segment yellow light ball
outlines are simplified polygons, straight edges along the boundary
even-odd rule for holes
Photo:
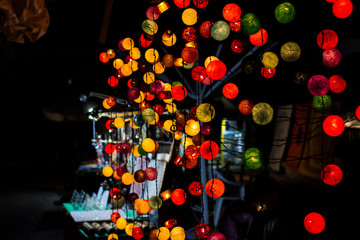
[[[149,206],[148,202],[141,199],[136,199],[134,202],[134,209],[138,211],[141,214],[146,214],[152,209]]]
[[[153,152],[155,150],[156,144],[155,146],[155,142],[154,140],[150,138],[147,138],[143,140],[141,145],[144,151],[145,151],[149,153]]]
[[[139,97],[135,99],[134,100],[135,103],[140,103],[144,101],[145,100],[145,96],[143,92],[141,90],[139,96]]]
[[[193,120],[195,119],[191,119],[187,121],[185,127],[185,133],[189,135],[189,136],[193,136],[197,135],[200,131],[200,125],[199,121]]]
[[[130,126],[134,129],[139,129],[140,127],[135,125],[134,120],[132,117],[129,122]]]
[[[124,61],[121,59],[118,58],[113,61],[113,65],[115,69],[119,69],[124,65]]]
[[[280,50],[280,54],[282,59],[287,62],[294,62],[300,58],[301,54],[301,49],[299,45],[295,42],[288,42],[284,44],[283,44]]]
[[[128,64],[130,65],[132,71],[134,72],[138,70],[138,62],[137,61],[132,59],[133,60],[130,60]]]
[[[141,52],[139,48],[135,47],[133,48],[129,51],[129,53],[130,57],[135,60],[139,59],[141,56]]]
[[[261,60],[261,61],[263,65],[265,68],[270,69],[276,68],[279,62],[279,59],[277,55],[273,52],[266,52],[262,55]]]
[[[210,56],[206,58],[204,62],[204,67],[207,68],[207,66],[211,61],[220,60],[216,57],[214,56]]]
[[[155,112],[155,118],[153,121],[147,122],[151,125],[154,125],[159,122],[159,117],[158,113]]]
[[[165,65],[161,62],[158,62],[153,65],[153,70],[156,74],[160,74],[164,73],[165,69]]]
[[[166,131],[173,133],[171,130],[171,128],[174,124],[175,125],[174,121],[170,119],[169,119],[165,121],[163,127]]]
[[[164,83],[164,91],[171,91],[172,87],[170,83]]]
[[[108,49],[106,53],[106,54],[110,60],[111,59],[115,57],[115,55],[116,55],[114,50],[112,49]]]
[[[141,156],[139,152],[138,153],[138,149],[139,145],[134,145],[136,146],[133,146],[132,150],[132,154],[136,157],[140,157]]]
[[[271,121],[273,117],[273,108],[267,103],[262,102],[260,103],[255,104],[252,110],[252,117],[255,123],[259,124],[260,125],[265,125],[271,122]]]
[[[135,226],[135,224],[131,223],[129,223],[125,228],[125,232],[128,236],[132,236],[133,229]]]
[[[122,117],[118,117],[114,119],[114,126],[117,128],[123,128],[125,126],[125,122],[123,118]]]
[[[110,109],[111,108],[110,104],[109,106],[107,102],[108,98],[105,98],[102,103],[103,107],[106,109]]]
[[[150,84],[155,81],[155,74],[152,72],[146,72],[145,74],[144,72],[143,79],[146,84]]]
[[[181,226],[177,226],[175,227],[171,230],[170,235],[171,240],[183,240],[187,237],[186,236],[184,228],[180,227]]]
[[[168,228],[164,227],[160,227],[159,229],[158,236],[158,240],[166,240],[170,238],[170,230]]]
[[[123,184],[125,185],[129,185],[134,181],[133,174],[132,174],[128,172],[126,172],[126,174],[125,172],[121,178]]]
[[[197,21],[197,11],[195,9],[191,8],[188,8],[184,10],[182,14],[182,19],[183,23],[189,26],[190,26],[194,25]]]
[[[116,224],[117,228],[121,230],[124,230],[127,225],[127,220],[124,218],[119,218],[118,220],[117,218]]]
[[[122,75],[126,76],[130,76],[132,73],[133,72],[130,64],[128,63],[124,64],[122,67],[121,65],[120,71]]]
[[[176,104],[174,103],[167,103],[165,107],[168,112],[171,113],[175,113],[177,109]]]
[[[109,235],[107,239],[110,240],[118,240],[118,235],[114,233],[113,233],[109,234]]]
[[[128,37],[128,38],[123,39],[122,44],[122,45],[125,50],[129,50],[133,48],[134,47],[134,43],[133,39]]]
[[[175,131],[174,136],[174,137],[176,140],[180,140],[182,138],[183,134],[181,131]]]
[[[198,119],[199,120],[206,123],[211,121],[215,116],[215,109],[211,104],[207,103],[203,103],[198,106],[196,110],[196,115]]]
[[[169,99],[164,99],[163,101],[164,103],[171,104],[173,102],[173,98],[167,98]]]
[[[194,145],[193,141],[191,137],[185,137],[182,142],[182,146],[183,145],[185,149],[189,146]]]
[[[148,48],[150,49],[146,50],[145,54],[145,58],[148,62],[153,64],[158,61],[159,57],[159,54],[157,50],[153,48]]]
[[[165,32],[162,37],[162,41],[165,46],[169,46],[169,47],[174,45],[175,44],[177,39],[175,34],[171,31],[169,30]]]
[[[113,171],[112,167],[108,166],[105,166],[104,168],[103,166],[102,173],[105,177],[111,177],[113,175]]]

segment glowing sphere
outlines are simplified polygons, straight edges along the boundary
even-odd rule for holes
[[[222,41],[226,39],[230,34],[230,28],[227,22],[220,20],[215,22],[214,23],[211,27],[211,37],[216,40],[218,41]]]
[[[134,204],[135,200],[139,198],[138,194],[134,192],[133,192],[129,194],[127,200],[130,204]]]
[[[287,62],[293,62],[299,59],[301,54],[301,49],[299,45],[295,42],[288,42],[284,44],[283,44],[280,50],[280,54],[283,60]]]
[[[138,211],[141,214],[146,214],[151,210],[149,206],[148,202],[142,199],[136,199],[134,202],[134,209]]]
[[[146,108],[146,109],[142,111],[141,115],[143,120],[148,123],[154,120],[155,120],[156,116],[155,117],[155,112],[154,110],[150,108]]]
[[[201,103],[196,109],[196,115],[197,119],[204,123],[209,122],[215,117],[215,109],[211,104],[207,103]]]
[[[190,193],[191,194],[195,196],[201,196],[201,195],[203,191],[204,187],[202,183],[197,181],[192,181],[189,185],[188,189]]]
[[[142,34],[139,39],[139,42],[140,46],[146,48],[150,46],[153,40],[154,39],[149,39],[151,38],[149,37],[153,35],[149,35],[145,33],[146,34]]]
[[[201,66],[197,66],[193,68],[192,67],[191,75],[194,80],[198,82],[204,81],[207,76],[206,70],[205,67]]]
[[[207,65],[206,70],[207,76],[214,80],[219,80],[223,78],[226,74],[227,70],[226,66],[223,62],[219,60],[214,60],[216,61],[212,61]]]
[[[183,228],[179,226],[178,226],[176,227],[175,227],[171,230],[170,235],[171,240],[185,240],[186,236],[186,234],[184,228]]]
[[[154,140],[150,138],[147,138],[143,140],[141,145],[144,151],[148,152],[149,153],[154,151],[155,149],[155,142]]]
[[[190,42],[196,40],[197,36],[196,29],[193,27],[188,27],[184,29],[182,33],[182,37],[186,42]]]
[[[182,20],[184,24],[190,26],[194,25],[197,21],[197,11],[195,9],[191,8],[188,8],[184,10],[182,14]]]
[[[351,15],[351,14],[353,10],[353,5],[351,1],[349,0],[338,0],[334,2],[332,6],[332,11],[335,17],[336,17],[341,19],[346,18]]]
[[[126,171],[127,173],[127,170],[125,166],[121,166],[117,168],[116,171],[118,176],[121,177],[122,177],[122,176]]]
[[[195,168],[198,163],[198,158],[188,159],[185,155],[182,159],[181,157],[181,163],[184,167],[185,166],[186,169],[191,169]],[[193,144],[192,146],[194,146]]]
[[[146,33],[150,35],[152,35],[156,34],[158,30],[158,26],[156,22],[150,19],[147,19],[142,22],[142,30]]]
[[[103,63],[107,63],[109,61],[109,57],[108,57],[106,52],[101,52],[99,55],[99,60]]]
[[[122,196],[120,190],[117,188],[113,188],[111,189],[109,194],[111,198],[115,200],[119,200],[121,197]]]
[[[324,94],[326,95],[320,96],[314,96],[313,100],[313,104],[314,108],[318,109],[319,110],[325,110],[331,107],[332,104],[332,100],[330,95]]]
[[[173,46],[176,42],[177,39],[175,34],[170,30],[168,30],[163,34],[162,39],[162,41],[165,46]]]
[[[323,129],[326,134],[330,136],[334,137],[338,136],[342,134],[345,128],[344,120],[339,116],[335,115],[331,115],[327,117],[326,117],[324,121],[323,122]]]
[[[337,75],[333,75],[333,76],[329,78],[329,86],[331,91],[335,93],[340,93],[344,91],[346,87],[346,82],[341,76]]]
[[[148,205],[149,203],[149,207],[152,209],[156,209],[155,210],[160,208],[162,205],[162,201],[160,197],[156,196],[152,196],[149,200]]]
[[[231,48],[233,52],[237,53],[241,53],[245,50],[246,44],[244,40],[240,39],[234,39],[231,44]]]
[[[102,173],[105,177],[111,177],[113,175],[113,171],[112,167],[108,166],[105,166],[104,168],[103,166]]]
[[[230,4],[225,5],[223,9],[222,14],[225,20],[230,21],[228,22],[233,22],[239,20],[239,19],[241,15],[241,9],[238,4],[232,3],[228,3]]]
[[[124,173],[121,179],[123,184],[128,185],[130,185],[133,181],[134,179],[132,174],[128,172]]]
[[[175,59],[173,55],[171,54],[165,54],[162,59],[163,64],[164,62],[165,67],[169,67],[168,68],[173,66],[174,65],[174,61]]]
[[[209,21],[203,21],[205,22],[201,23],[199,30],[202,37],[203,36],[205,38],[210,38],[211,36],[211,27],[213,24],[213,22]]]
[[[356,110],[355,113],[356,117],[360,120],[360,105],[359,105]]]
[[[238,95],[239,91],[238,86],[233,83],[228,83],[226,84],[225,84],[222,90],[224,97],[226,97],[228,99],[233,99]]]
[[[137,183],[141,183],[145,181],[146,179],[145,180],[145,175],[143,170],[139,169],[140,170],[135,171],[134,176],[133,174],[134,180]]]
[[[172,202],[176,205],[181,205],[185,203],[186,197],[186,192],[182,189],[178,188],[180,189],[175,189],[171,194],[171,198]]]
[[[270,123],[273,118],[273,108],[267,103],[262,102],[260,103],[255,104],[252,110],[252,117],[255,123],[259,124],[260,125],[265,125],[269,123]]]
[[[132,232],[134,227],[135,227],[135,224],[133,223],[129,223],[125,228],[125,232],[128,236],[132,236]]]
[[[115,146],[112,144],[106,144],[105,149],[104,149],[106,153],[110,154],[114,152],[115,150]]]
[[[132,237],[135,239],[141,239],[144,235],[143,229],[140,227],[135,226],[132,231]]]
[[[125,122],[123,118],[122,117],[118,117],[114,119],[114,126],[117,128],[123,128],[125,126]]]
[[[147,167],[149,168],[146,168],[144,172],[145,174],[145,179],[149,181],[152,181],[156,179],[158,174],[156,169],[152,167]]]
[[[252,113],[253,104],[252,103],[250,100],[245,99],[240,102],[238,107],[240,112],[245,115],[248,115]]]
[[[341,61],[342,57],[342,56],[339,50],[335,48],[332,49],[324,50],[322,55],[323,57],[323,62],[324,66],[329,67],[335,67],[339,65]]]
[[[287,2],[285,2],[283,3],[278,5],[275,9],[275,17],[278,22],[285,24],[291,22],[295,17],[296,11],[294,7],[291,3]]]
[[[308,214],[307,214],[304,219],[304,226],[307,231],[313,234],[317,234],[321,233],[324,229],[326,224],[325,221],[324,217],[320,214],[316,212],[312,212]]]
[[[160,14],[160,13],[157,7],[155,6],[150,6],[146,11],[146,17],[152,20],[157,20],[159,18]]]
[[[198,146],[192,145],[189,146],[185,149],[185,153],[184,153],[187,158],[191,160],[198,159],[198,158],[200,155],[200,153],[197,147]]]
[[[124,61],[121,59],[118,58],[114,60],[113,63],[113,67],[116,69],[120,69],[120,67],[124,65]]]
[[[186,148],[190,145],[194,145],[192,138],[188,137],[185,137],[182,142],[182,144],[184,147],[185,148]]]
[[[174,3],[177,7],[181,8],[185,8],[190,4],[190,0],[174,0]]]
[[[226,239],[225,235],[219,232],[213,232],[208,236],[207,240],[226,240]]]
[[[343,177],[343,173],[340,167],[334,164],[327,164],[321,172],[321,178],[324,183],[328,185],[332,186],[336,185],[340,183]]]
[[[109,235],[107,239],[108,240],[118,240],[118,235],[114,233],[113,233],[109,234]]]
[[[192,63],[196,61],[198,57],[198,52],[196,48],[190,47],[186,47],[182,50],[181,55],[181,56],[184,62],[188,63]]]
[[[200,239],[204,239],[208,237],[210,233],[210,227],[205,223],[201,223],[195,226],[195,233]]]
[[[145,59],[150,63],[155,63],[159,58],[159,54],[157,50],[153,48],[148,48],[150,49],[146,50],[145,55]]]
[[[309,79],[308,84],[307,86],[310,93],[315,96],[322,96],[328,92],[330,87],[329,86],[329,81],[325,76],[321,75],[314,75]]]
[[[208,64],[213,61],[218,60],[220,60],[216,57],[214,56],[210,56],[206,58],[204,62],[204,67],[207,68]]]
[[[124,230],[127,224],[127,220],[124,218],[120,218],[116,221],[116,225],[118,229],[123,230]]]
[[[155,81],[155,74],[152,72],[145,72],[143,76],[143,80],[146,84],[150,84]]]
[[[261,70],[261,74],[264,78],[268,79],[271,78],[275,75],[276,71],[276,68],[270,69],[268,69],[264,67],[263,66]]]
[[[205,186],[205,190],[208,196],[209,196],[212,198],[218,198],[220,197],[224,194],[225,190],[225,186],[223,182],[220,179],[214,178],[208,181]]]
[[[279,62],[279,58],[278,57],[274,52],[270,52],[268,51],[263,54],[261,58],[261,61],[264,67],[270,69],[276,68]]]
[[[259,17],[253,13],[248,13],[244,15],[241,20],[241,28],[245,34],[249,35],[257,33],[260,30],[261,26],[261,22]]]
[[[267,42],[268,38],[268,34],[266,30],[262,28],[257,32],[257,33],[249,35],[249,39],[251,43],[255,46],[261,46],[265,44]]]
[[[317,43],[319,47],[325,50],[327,49],[331,49],[335,48],[338,43],[338,36],[336,32],[332,30],[328,29],[324,29],[326,30],[322,30],[317,36]]]
[[[219,152],[219,148],[216,142],[215,142],[211,140],[207,140],[202,143],[199,150],[200,154],[203,158],[207,160],[210,160],[215,159]]]
[[[263,161],[262,160],[262,154],[258,148],[248,148],[244,153],[243,158],[246,166],[251,169],[257,169],[262,166]]]
[[[174,103],[168,103],[167,105],[166,103],[165,109],[170,113],[175,113],[177,109],[176,104]]]
[[[114,211],[111,215],[111,221],[116,223],[117,220],[121,217],[119,213],[115,211],[115,213]]]
[[[193,119],[189,119],[186,123],[185,128],[185,133],[189,135],[189,136],[193,136],[197,135],[200,131],[200,123],[197,121]]]
[[[241,30],[241,17],[239,20],[232,22],[229,23],[230,30],[234,32],[237,32]]]

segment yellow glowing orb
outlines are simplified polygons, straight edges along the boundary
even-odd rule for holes
[[[252,110],[252,117],[255,123],[259,124],[260,125],[265,125],[271,122],[271,121],[273,117],[273,108],[267,103],[262,102],[260,103],[255,104]]]
[[[215,116],[215,109],[211,104],[207,103],[203,103],[198,106],[196,110],[196,115],[199,121],[200,120],[202,122],[210,122]]]

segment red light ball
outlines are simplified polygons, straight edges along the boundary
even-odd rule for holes
[[[268,34],[266,30],[262,28],[257,32],[257,33],[249,35],[249,39],[251,43],[255,46],[261,46],[265,44],[267,42],[268,38]]]
[[[107,63],[109,61],[109,57],[108,57],[106,52],[101,52],[99,55],[99,60],[103,63]]]
[[[360,105],[359,105],[356,110],[355,113],[356,117],[360,120]]]
[[[203,191],[204,187],[202,183],[198,181],[192,181],[189,185],[188,189],[190,193],[191,194],[195,196],[201,196],[201,195]]]
[[[118,78],[115,77],[115,76],[111,76],[109,77],[107,82],[109,86],[113,87],[117,86],[119,81]]]
[[[341,76],[337,75],[333,75],[333,76],[329,78],[329,86],[331,91],[335,93],[340,93],[344,91],[346,87],[346,82]]]
[[[120,177],[124,176],[122,175],[127,172],[127,168],[125,166],[121,166],[117,168],[116,171],[118,176]]]
[[[162,105],[158,104],[156,104],[153,108],[154,111],[159,115],[164,114],[162,113],[166,110],[165,109]]]
[[[181,55],[181,56],[184,62],[189,63],[193,63],[197,60],[198,54],[198,50],[197,52],[196,48],[192,47],[186,47],[182,50]]]
[[[307,214],[304,219],[304,223],[305,229],[309,232],[313,234],[317,234],[321,233],[324,229],[326,224],[325,221],[324,217],[320,214],[316,212],[312,212],[308,214]]]
[[[190,159],[185,156],[181,159],[181,165],[182,165],[187,169],[191,169],[195,168],[198,163],[198,158],[196,158]]]
[[[105,147],[105,152],[109,154],[113,153],[115,150],[115,146],[112,144],[107,144]]]
[[[261,70],[261,74],[264,78],[268,79],[271,78],[275,75],[276,71],[276,68],[270,69],[268,69],[264,67],[263,66]]]
[[[132,89],[131,87],[128,91],[128,97],[130,102],[131,102],[136,99],[140,96],[140,90],[138,88],[134,87]]]
[[[187,91],[185,87],[181,85],[177,85],[173,87],[172,87],[171,91],[171,95],[175,100],[180,101],[184,100],[185,99],[187,95]]]
[[[231,31],[236,32],[240,31],[241,29],[241,19],[237,20],[239,21],[230,22],[229,25]]]
[[[185,8],[189,6],[190,2],[190,0],[174,0],[174,4],[178,7],[181,8]]]
[[[152,167],[147,167],[149,168],[146,168],[144,172],[145,176],[145,179],[149,181],[152,181],[156,179],[158,174],[156,169]]]
[[[309,79],[308,84],[307,86],[310,93],[315,96],[322,96],[326,94],[328,92],[329,88],[329,81],[325,76],[321,75],[314,75]]]
[[[210,31],[211,27],[213,24],[213,22],[209,21],[203,21],[205,22],[201,23],[199,30],[202,37],[203,36],[205,38],[209,38],[211,37],[211,33]]]
[[[245,49],[246,45],[245,41],[244,41],[241,39],[234,39],[231,44],[231,48],[233,52],[238,53],[242,53]]]
[[[141,227],[137,227],[137,226],[133,228],[132,233],[132,237],[135,239],[141,239],[144,235],[143,229]]]
[[[201,156],[205,159],[210,160],[214,159],[218,154],[219,152],[219,148],[216,142],[215,142],[211,140],[206,140],[208,141],[203,142],[200,147],[199,151]]]
[[[207,240],[226,240],[226,239],[225,235],[219,232],[213,232],[208,236]]]
[[[207,75],[205,67],[201,66],[197,66],[192,68],[191,75],[192,77],[195,81],[200,82],[204,81],[206,79]]]
[[[335,48],[338,43],[338,36],[336,32],[332,30],[328,29],[324,29],[326,30],[322,30],[317,36],[317,43],[319,47],[325,50]]]
[[[253,103],[249,100],[245,99],[240,102],[238,107],[240,112],[245,115],[248,115],[252,113]]]
[[[115,213],[114,211],[111,215],[111,221],[115,223],[116,223],[117,220],[121,217],[119,213],[115,211]]]
[[[323,55],[323,62],[324,66],[329,67],[335,67],[339,65],[341,61],[342,57],[342,56],[339,50],[335,48],[331,49],[325,50],[324,51],[322,55]]]
[[[218,60],[214,60],[209,63],[206,68],[206,72],[209,77],[214,80],[219,80],[223,78],[226,74],[227,70],[226,66],[222,61]]]
[[[233,99],[238,95],[239,91],[238,86],[233,83],[228,83],[226,84],[225,84],[222,90],[224,97],[226,97],[228,99]]]
[[[121,197],[122,196],[120,190],[117,188],[113,188],[109,191],[111,192],[109,193],[111,198],[115,200],[119,200]]]
[[[334,2],[332,7],[332,11],[335,17],[342,19],[346,18],[350,16],[353,10],[353,5],[351,1],[349,0],[338,0]]]
[[[164,91],[165,87],[165,85],[163,81],[159,80],[156,80],[150,84],[149,89],[150,93],[155,95],[160,93],[160,92]]]
[[[205,223],[202,223],[198,224],[195,228],[195,233],[200,239],[204,239],[208,237],[210,234],[210,227]]]
[[[330,136],[334,137],[338,136],[342,134],[345,128],[344,120],[339,116],[335,115],[329,115],[323,122],[323,129],[326,134]]]
[[[186,194],[184,190],[182,189],[176,189],[172,192],[171,197],[171,199],[173,203],[177,205],[181,205],[185,203],[186,198]]]
[[[212,198],[218,198],[222,196],[224,194],[225,190],[225,186],[223,182],[219,179],[215,178],[208,181],[205,187],[205,190],[208,196],[209,196]]]
[[[210,0],[193,0],[194,6],[198,8],[204,8],[208,5],[209,1]]]
[[[324,183],[331,186],[338,185],[336,184],[340,183],[343,177],[343,173],[340,167],[334,164],[327,164],[321,172],[321,178]]]
[[[190,110],[189,115],[191,119],[198,120],[197,116],[196,115],[196,111],[198,106],[194,106],[190,108]]]
[[[185,152],[185,156],[189,159],[191,160],[198,159],[198,158],[200,154],[198,149],[197,146],[193,145],[188,145],[190,146],[186,147]]]
[[[184,41],[188,42],[195,41],[197,37],[197,33],[195,28],[193,27],[188,27],[184,29],[182,33],[182,37]]]
[[[233,22],[238,21],[241,15],[241,9],[238,4],[232,3],[228,3],[230,4],[225,5],[223,9],[222,14],[225,20],[230,21],[228,22]]]
[[[143,170],[139,169],[140,170],[135,171],[134,175],[134,179],[136,182],[141,183],[145,181],[146,179],[145,174]]]

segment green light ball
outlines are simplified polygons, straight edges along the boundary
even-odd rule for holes
[[[258,148],[248,148],[245,152],[243,156],[243,159],[247,167],[254,170],[259,168],[262,166],[263,162],[262,158],[262,154]]]
[[[255,123],[256,123],[260,125],[265,125],[269,123],[270,123],[273,118],[273,108],[267,103],[261,102],[256,104],[255,104],[252,110],[252,117]]]
[[[149,202],[148,203],[150,208],[153,209],[159,209],[162,205],[162,201],[160,197],[156,196],[152,196],[149,200]]]
[[[320,96],[314,96],[313,100],[313,104],[314,108],[318,109],[319,110],[325,110],[331,107],[332,104],[332,100],[330,95],[324,94],[326,95]]]
[[[148,123],[154,121],[156,119],[156,115],[154,110],[150,108],[147,108],[143,111],[142,111],[141,115],[143,120]]]
[[[287,2],[285,2],[283,3],[278,5],[275,9],[275,18],[276,18],[278,22],[285,24],[291,22],[295,17],[296,11],[294,7],[291,3]]]
[[[230,28],[228,23],[224,21],[220,20],[218,21],[216,21],[211,27],[211,37],[218,41],[222,41],[226,39],[230,34]]]
[[[261,26],[261,22],[259,17],[253,13],[246,13],[241,20],[241,29],[242,29],[244,33],[249,35],[257,33],[260,30]]]
[[[294,62],[300,58],[301,54],[301,49],[299,45],[295,42],[288,42],[284,44],[283,44],[280,50],[280,54],[282,59],[287,62]]]

